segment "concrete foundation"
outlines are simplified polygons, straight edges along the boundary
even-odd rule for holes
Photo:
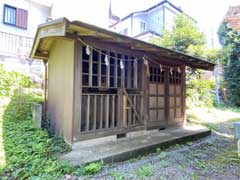
[[[211,134],[210,130],[204,128],[176,127],[172,127],[164,130],[158,131],[160,130],[142,131],[128,133],[126,137],[124,138],[117,139],[116,136],[112,136],[90,140],[74,143],[72,147],[72,151],[60,157],[60,158],[68,161],[71,165],[75,166],[79,166],[88,163],[96,161],[102,160],[106,163],[116,162],[125,160],[149,153],[156,152],[156,148],[160,148],[163,149],[175,144],[179,144],[184,143],[198,139],[206,136]]]

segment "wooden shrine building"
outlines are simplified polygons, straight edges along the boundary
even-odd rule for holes
[[[90,139],[111,135],[118,135],[125,134],[131,131],[165,128],[183,124],[185,117],[185,66],[209,70],[213,70],[214,64],[210,62],[175,51],[157,46],[125,36],[94,26],[77,21],[70,21],[65,18],[61,18],[39,26],[34,42],[31,53],[31,58],[42,59],[47,65],[48,70],[47,105],[46,117],[51,123],[52,127],[58,135],[63,136],[66,142],[71,143],[81,140]]]

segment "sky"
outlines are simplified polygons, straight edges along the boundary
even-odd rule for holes
[[[219,47],[218,39],[217,34],[217,30],[225,15],[227,11],[229,6],[240,5],[240,0],[168,0],[177,6],[182,8],[182,10],[198,22],[198,25],[201,31],[205,33],[207,41],[209,46]],[[79,20],[95,25],[106,28],[108,27],[108,20],[109,4],[110,0],[47,0],[41,0],[44,1],[53,1],[54,5],[53,7],[54,9],[52,14],[53,18],[58,18],[64,16],[72,20]],[[163,0],[112,0],[112,12],[116,15],[123,17],[129,14],[134,11],[143,10],[148,8],[162,1]]]
[[[227,11],[229,6],[240,5],[240,0],[169,0],[174,4],[179,7],[185,12],[197,21],[199,26],[200,30],[206,34],[209,46],[212,46],[212,44],[216,47],[220,46],[218,43],[217,30],[225,15]],[[146,9],[151,6],[160,2],[162,0],[112,0],[112,9],[113,13],[122,17],[134,11]]]

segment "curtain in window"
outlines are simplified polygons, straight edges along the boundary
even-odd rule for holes
[[[6,6],[5,7],[5,11],[4,22],[9,24],[16,25],[16,9],[12,7]]]
[[[22,9],[17,8],[16,11],[16,26],[23,28],[27,28],[27,11]]]

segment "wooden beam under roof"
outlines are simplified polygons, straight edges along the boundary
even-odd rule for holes
[[[215,64],[199,58],[195,57],[176,51],[158,46],[145,42],[132,38],[104,29],[88,24],[78,21],[73,21],[71,22],[65,18],[60,19],[51,21],[51,22],[40,25],[37,32],[31,53],[31,58],[37,57],[36,52],[40,50],[41,51],[46,50],[46,46],[41,45],[41,40],[45,38],[51,38],[51,37],[55,38],[59,37],[66,38],[66,33],[73,33],[77,32],[83,39],[84,37],[89,38],[95,38],[95,42],[89,42],[95,45],[98,44],[102,44],[102,49],[107,49],[111,51],[115,49],[118,50],[114,52],[124,51],[131,55],[133,49],[135,54],[142,56],[146,54],[148,55],[155,54],[158,56],[167,57],[173,59],[176,61],[180,61],[185,64],[192,67],[205,69],[209,70],[213,70]]]

